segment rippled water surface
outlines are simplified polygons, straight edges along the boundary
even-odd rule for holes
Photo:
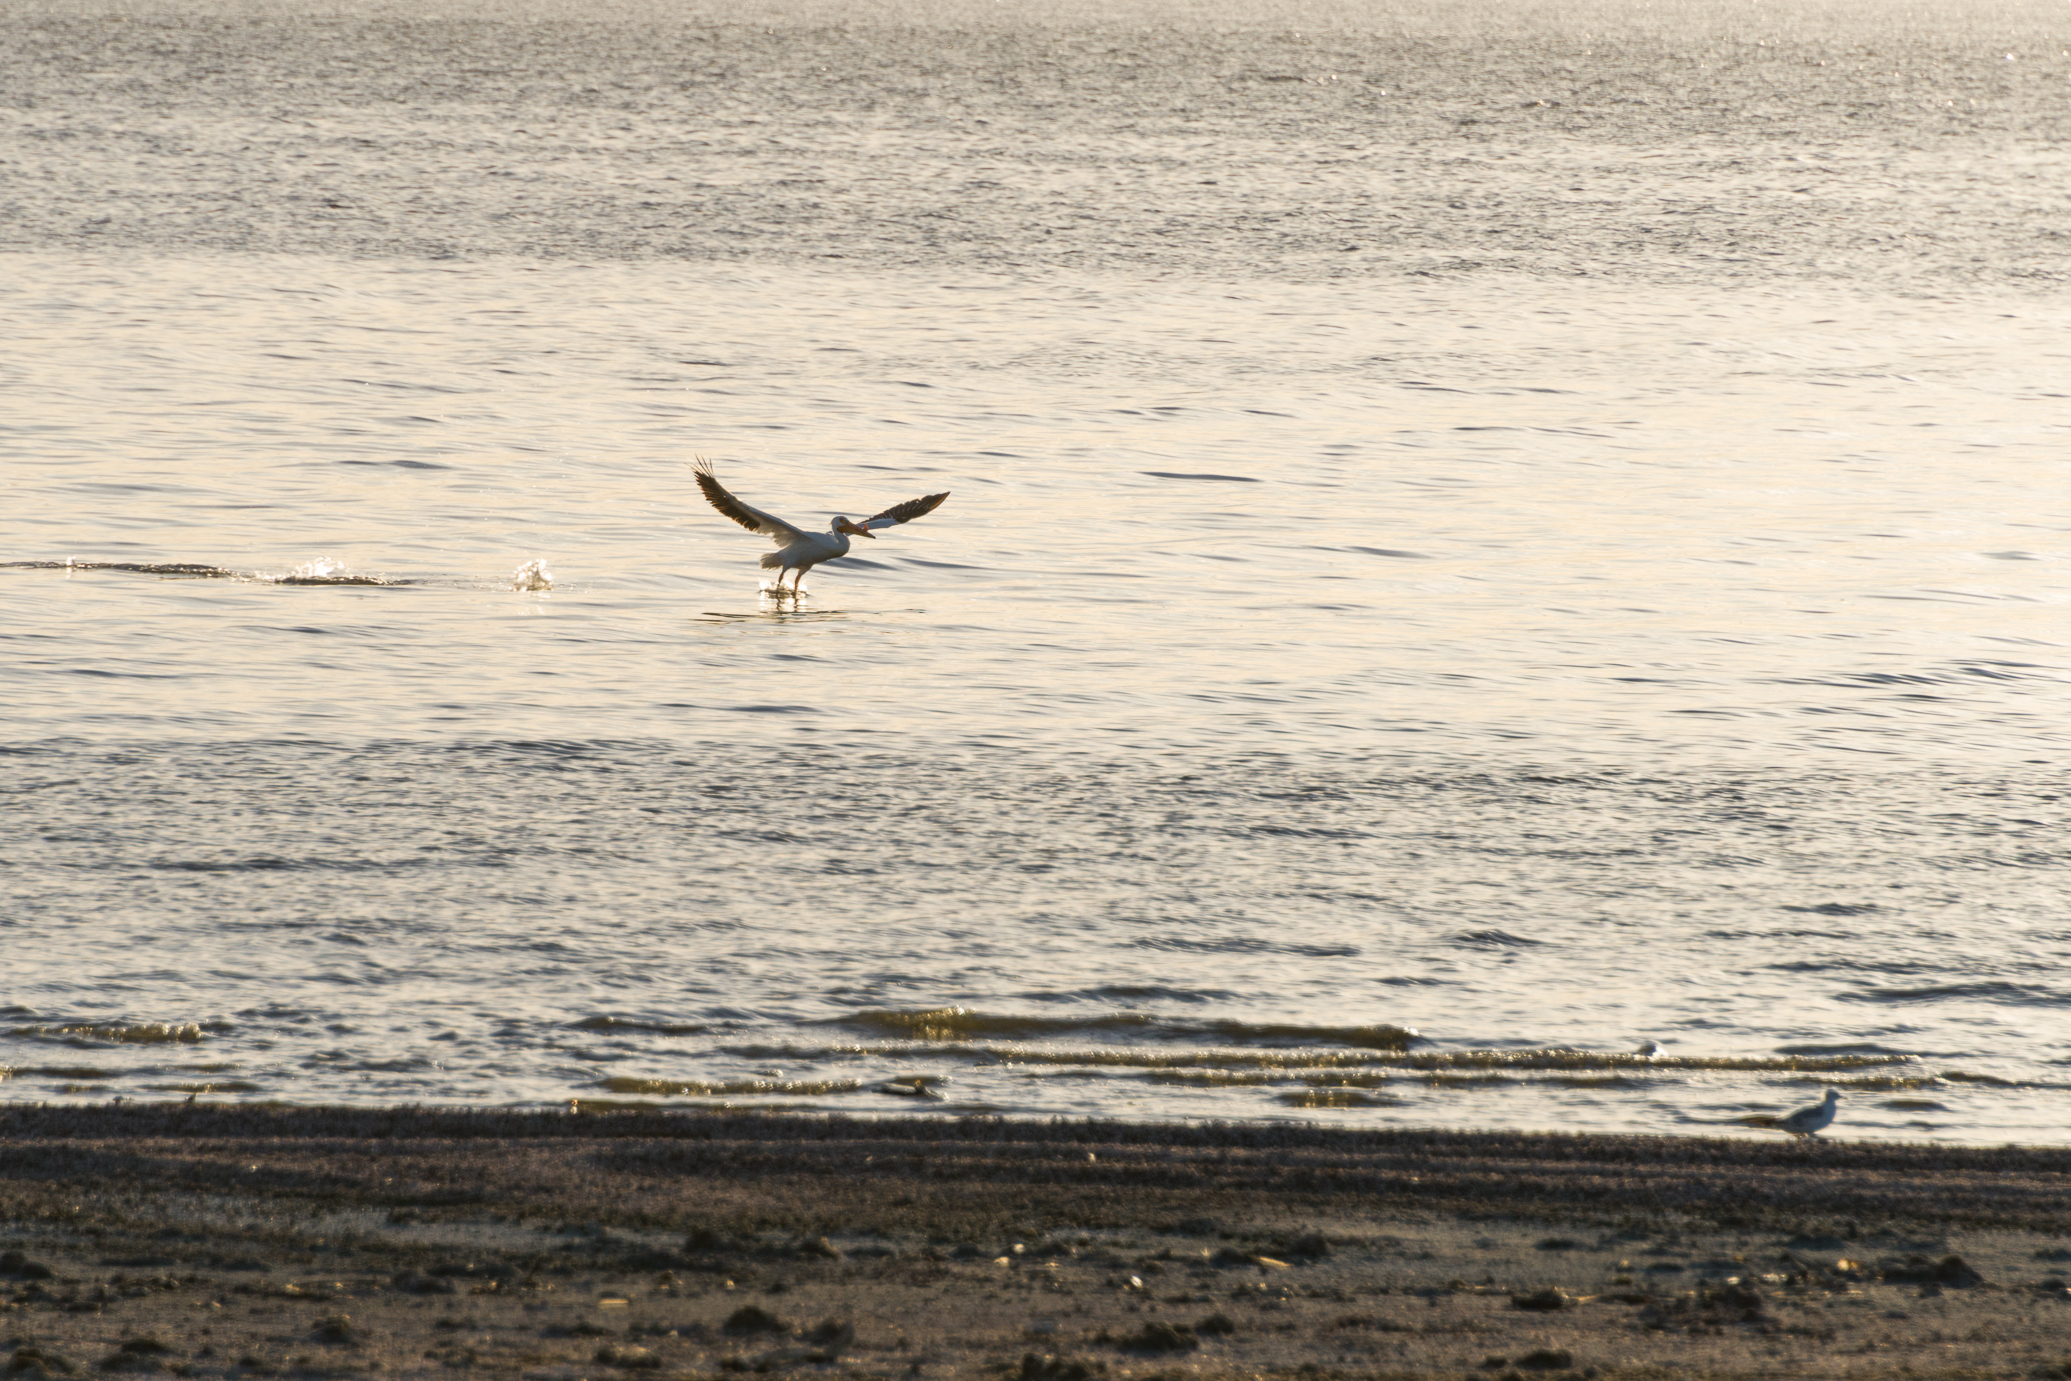
[[[1781,30],[1704,14],[1413,17],[937,13],[895,28],[835,10],[393,20],[377,12],[40,5],[0,18],[0,397],[0,1098],[707,1104],[1729,1132],[1841,1088],[1839,1135],[2061,1142],[2071,1067],[2071,913],[2066,907],[2068,327],[2058,216],[2067,56],[2020,12],[1810,19]],[[946,489],[942,509],[814,572],[796,604],[758,592],[760,543],[705,506],[690,475],[699,454],[746,500],[812,527]]]

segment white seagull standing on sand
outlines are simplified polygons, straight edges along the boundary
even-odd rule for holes
[[[1779,1119],[1777,1125],[1780,1129],[1797,1136],[1811,1138],[1834,1121],[1837,1103],[1842,1096],[1836,1091],[1829,1088],[1822,1103],[1800,1108]]]
[[[947,491],[900,503],[858,524],[841,515],[833,518],[827,532],[809,532],[743,503],[721,485],[710,462],[699,457],[694,474],[702,492],[715,509],[747,530],[771,538],[780,549],[760,557],[761,567],[778,569],[774,591],[782,595],[784,573],[795,571],[790,595],[795,598],[805,573],[817,564],[849,554],[851,534],[874,538],[872,529],[885,528],[911,521],[936,509],[948,496]]]

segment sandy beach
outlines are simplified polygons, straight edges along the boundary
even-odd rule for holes
[[[551,1380],[753,1372],[861,1377],[1430,1376],[1740,1377],[2055,1376],[2071,1356],[2070,1153],[1852,1143],[913,1119],[870,1121],[765,1114],[487,1113],[137,1105],[0,1111],[0,1327],[14,1376],[134,1371],[194,1376],[430,1376],[470,1370]]]

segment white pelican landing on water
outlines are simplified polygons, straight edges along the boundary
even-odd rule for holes
[[[827,532],[808,532],[742,502],[721,485],[710,462],[699,457],[695,471],[698,486],[715,509],[744,528],[773,540],[780,550],[761,556],[760,563],[764,569],[778,569],[774,591],[782,595],[784,573],[795,571],[790,594],[795,598],[805,573],[817,564],[849,554],[851,534],[874,538],[873,530],[905,523],[935,510],[948,496],[947,491],[903,502],[857,524],[844,516],[833,517]]]

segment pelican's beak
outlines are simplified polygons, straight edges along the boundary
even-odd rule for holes
[[[847,527],[846,532],[874,539],[874,532],[862,525],[852,523]]]

